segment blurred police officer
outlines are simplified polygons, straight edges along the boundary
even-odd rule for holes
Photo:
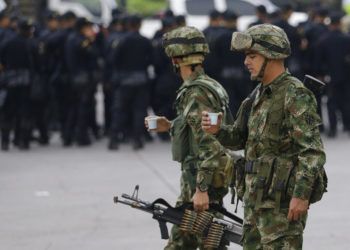
[[[6,39],[8,39],[14,34],[13,30],[10,29],[10,19],[8,15],[5,11],[1,11],[0,14],[0,47]]]
[[[341,28],[341,14],[337,13],[331,14],[331,22],[329,26],[329,31],[321,37],[319,42],[317,45],[317,52],[315,60],[316,64],[319,68],[316,70],[321,77],[326,75],[330,76],[330,81],[327,87],[327,103],[329,123],[330,127],[329,126],[328,137],[335,137],[337,133],[337,111],[340,111],[345,131],[350,131],[350,107],[348,103],[350,96],[350,85],[348,84],[350,64],[350,36],[342,33]]]
[[[301,65],[301,37],[298,32],[297,28],[289,24],[288,21],[293,12],[293,8],[291,4],[286,4],[282,6],[279,17],[273,24],[283,29],[286,33],[290,42],[291,46],[291,55],[286,61],[286,65],[291,74],[300,79],[304,76]]]
[[[223,17],[222,13],[216,10],[212,10],[209,14],[209,26],[203,30],[206,40],[207,41],[209,45],[210,51],[215,51],[215,44],[218,38],[223,32],[223,27],[222,25],[223,21]],[[206,56],[206,60],[204,62],[204,68],[207,74],[211,77],[218,80],[220,72],[219,59],[215,53],[211,53]]]
[[[10,141],[10,132],[15,130],[15,144],[19,146],[20,149],[29,149],[30,138],[32,125],[30,98],[30,89],[34,54],[33,51],[33,42],[31,38],[33,34],[33,26],[32,22],[23,19],[18,24],[18,33],[15,35],[4,44],[1,51],[1,58],[2,66],[4,70],[7,94],[1,113],[1,140],[2,150],[8,150]]]
[[[170,31],[176,27],[176,22],[175,18],[171,17],[167,17],[162,19],[162,27],[161,31],[157,32],[157,36],[152,40],[152,44],[154,48],[154,65],[156,76],[153,87],[151,104],[153,109],[156,114],[167,117],[171,119],[175,118],[175,111],[173,107],[173,104],[176,98],[176,92],[181,84],[181,80],[179,76],[174,72],[172,62],[166,54],[162,42],[162,38],[165,33]],[[158,136],[163,140],[169,140],[170,138],[168,133],[159,133]]]
[[[55,98],[54,88],[50,84],[49,77],[53,73],[56,62],[49,49],[47,46],[47,40],[58,31],[59,24],[58,19],[58,14],[54,12],[48,12],[46,16],[46,20],[45,26],[40,32],[38,37],[35,42],[35,56],[36,60],[35,71],[36,71],[33,79],[32,88],[33,89],[31,98],[33,109],[34,126],[38,129],[39,133],[38,143],[44,145],[49,143],[49,136],[48,132],[49,128],[49,122],[51,121],[58,122],[58,104]]]
[[[66,45],[65,52],[71,85],[68,98],[69,104],[68,118],[64,126],[64,144],[68,146],[75,140],[79,146],[85,146],[91,144],[91,140],[88,131],[90,123],[90,117],[91,107],[94,103],[94,96],[96,88],[96,83],[94,79],[94,71],[97,67],[97,62],[98,50],[94,42],[95,40],[95,34],[93,28],[93,24],[85,18],[78,18],[75,26],[76,31],[69,36]]]
[[[110,129],[112,112],[111,109],[112,104],[113,88],[118,87],[113,85],[114,80],[113,79],[114,73],[113,75],[113,70],[114,54],[117,47],[122,38],[126,35],[127,31],[126,30],[126,24],[127,16],[118,15],[114,17],[109,26],[108,30],[109,32],[107,37],[105,40],[104,59],[105,57],[104,78],[103,84],[104,102],[104,116],[105,120],[104,129],[106,134],[108,134]]]
[[[175,16],[175,20],[177,28],[178,27],[182,27],[186,26],[186,19],[184,15],[177,15],[179,16]]]
[[[257,5],[255,12],[257,20],[249,25],[249,27],[260,24],[268,23],[269,21],[269,19],[267,11],[265,6],[263,5],[259,5],[258,7]]]
[[[328,29],[325,23],[325,19],[327,18],[328,14],[328,9],[321,7],[317,7],[314,11],[314,17],[310,23],[304,27],[303,32],[305,43],[304,50],[302,51],[302,55],[303,71],[307,74],[314,75],[318,74],[316,69],[319,62],[317,61],[316,56],[318,52],[316,46],[320,39],[324,34],[328,32]],[[316,97],[318,103],[317,107],[318,109],[318,113],[323,120],[321,108],[322,109],[321,101],[322,95],[318,93],[314,93]],[[320,127],[321,133],[324,130],[323,123]]]
[[[315,54],[317,54],[316,45],[321,37],[328,31],[325,21],[328,15],[328,10],[324,8],[320,7],[319,7],[314,10],[314,17],[311,23],[308,25],[304,27],[303,33],[307,43],[307,46],[305,51],[304,60],[303,58],[305,69],[305,73],[310,74],[314,74],[315,72],[314,65],[315,67]]]
[[[230,11],[223,12],[224,27],[222,35],[219,36],[215,44],[215,50],[214,52],[220,60],[220,73],[219,78],[220,82],[227,92],[229,96],[230,100],[229,106],[233,115],[235,115],[243,99],[247,96],[251,89],[249,76],[245,70],[242,62],[244,59],[244,55],[237,53],[231,53],[230,48],[232,33],[237,31],[236,24],[237,26],[237,16],[234,12]]]
[[[131,128],[131,136],[134,149],[139,149],[143,147],[143,142],[142,138],[144,133],[143,119],[147,112],[147,108],[149,103],[149,78],[147,69],[152,63],[153,59],[153,50],[151,42],[140,34],[139,31],[142,19],[137,15],[129,16],[128,25],[129,32],[119,43],[114,55],[114,63],[115,69],[120,75],[118,82],[119,87],[116,90],[113,97],[112,122],[109,149],[118,149],[119,139],[119,134],[125,131],[126,126]],[[128,124],[129,116],[131,119],[131,124]]]
[[[72,12],[67,12],[59,17],[59,28],[56,32],[52,32],[46,37],[45,41],[46,49],[49,54],[49,61],[53,61],[52,69],[50,69],[49,83],[53,90],[54,95],[53,98],[57,106],[58,111],[58,119],[61,131],[62,138],[64,133],[63,128],[65,123],[67,119],[68,111],[70,110],[68,98],[69,97],[70,85],[68,75],[68,70],[66,61],[65,56],[65,45],[68,38],[74,31],[74,28],[76,20],[76,15]]]

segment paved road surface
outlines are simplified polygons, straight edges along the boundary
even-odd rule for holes
[[[9,250],[119,250],[160,250],[165,243],[160,237],[157,222],[151,219],[150,215],[112,202],[113,196],[132,192],[135,184],[140,184],[140,197],[150,201],[161,196],[174,204],[178,194],[179,170],[178,164],[171,161],[169,144],[156,141],[147,145],[146,149],[136,153],[126,144],[117,152],[110,152],[106,150],[107,141],[103,140],[88,148],[62,148],[57,137],[49,148],[34,147],[30,152],[21,152],[15,149],[7,153],[0,152],[0,249]],[[335,140],[325,140],[328,159],[326,168],[329,176],[329,191],[322,202],[311,207],[308,224],[305,232],[304,249],[316,250],[350,249],[349,234],[350,230],[349,197],[350,168],[347,160],[350,155],[350,137],[344,135]],[[231,245],[230,249],[240,249],[239,247]],[[234,207],[228,206],[232,212]],[[238,212],[242,214],[242,207]]]

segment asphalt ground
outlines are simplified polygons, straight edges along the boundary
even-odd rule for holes
[[[30,151],[24,152],[13,149],[6,153],[0,152],[0,249],[7,250],[105,250],[151,250],[162,249],[166,242],[160,239],[160,234],[157,222],[151,218],[151,215],[123,205],[113,203],[113,197],[125,193],[132,194],[135,184],[140,185],[139,198],[149,201],[162,197],[174,204],[179,191],[179,165],[171,160],[170,143],[163,143],[157,140],[146,145],[145,150],[134,152],[130,145],[122,145],[119,151],[111,152],[106,149],[107,140],[102,140],[86,148],[62,148],[56,135],[48,148],[34,145]],[[304,249],[316,250],[350,249],[349,236],[350,229],[349,196],[350,169],[348,165],[350,153],[350,137],[346,134],[340,134],[336,140],[324,139],[327,156],[326,170],[329,178],[329,191],[321,202],[311,206],[304,236]],[[225,201],[227,209],[233,212],[234,206],[229,204],[229,197]],[[229,249],[242,249],[237,246],[231,245]],[[243,210],[240,206],[238,213],[241,217]]]

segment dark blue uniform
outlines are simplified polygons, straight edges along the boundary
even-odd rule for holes
[[[144,132],[144,118],[147,114],[147,108],[149,105],[149,78],[147,70],[149,66],[153,63],[153,50],[151,42],[136,31],[132,31],[127,34],[117,46],[114,56],[114,69],[119,76],[117,82],[118,87],[114,93],[113,100],[112,114],[111,139],[109,147],[111,149],[116,149],[119,138],[119,134],[125,132],[125,128],[131,128],[131,136],[134,144],[134,148],[138,149],[143,147],[142,139]],[[131,124],[127,123],[131,120]]]
[[[104,102],[104,107],[105,133],[109,133],[112,121],[112,111],[111,106],[112,108],[113,93],[118,87],[118,79],[113,79],[118,77],[114,69],[114,58],[115,52],[119,43],[127,33],[124,31],[119,31],[113,30],[115,31],[111,31],[109,35],[105,41],[105,49],[104,53],[105,57],[104,78],[103,84]]]
[[[22,149],[28,149],[30,140],[32,126],[31,99],[30,101],[31,81],[34,61],[33,42],[30,38],[21,34],[16,34],[3,45],[1,51],[1,61],[3,68],[3,81],[6,86],[6,97],[2,106],[0,116],[2,144],[3,149],[7,149],[10,141],[10,132],[15,130],[15,144],[19,146]]]
[[[315,65],[319,66],[316,69],[319,75],[330,75],[330,81],[327,87],[327,95],[328,99],[327,103],[330,128],[329,135],[332,137],[336,135],[337,121],[337,111],[340,111],[342,117],[344,128],[345,130],[350,131],[350,105],[348,104],[350,96],[350,86],[349,82],[350,72],[350,36],[342,33],[339,29],[330,31],[322,37],[317,45],[317,52],[315,60]]]
[[[64,131],[63,136],[65,145],[70,145],[75,138],[77,144],[82,146],[91,144],[91,140],[88,132],[91,120],[90,114],[91,112],[91,108],[94,108],[94,96],[96,89],[96,81],[94,72],[97,68],[97,59],[99,51],[95,44],[78,32],[74,32],[68,38],[65,49],[65,56],[71,85],[68,94],[69,110],[67,119],[64,125]]]
[[[154,65],[156,77],[154,83],[152,94],[151,104],[155,114],[169,118],[171,120],[175,118],[176,114],[173,105],[175,101],[176,97],[176,92],[181,84],[182,81],[179,75],[175,73],[173,67],[172,63],[170,59],[165,53],[164,48],[162,44],[162,35],[166,32],[159,32],[157,37],[154,38],[152,42],[154,49]],[[168,133],[157,133],[161,140],[169,140],[170,138]]]
[[[48,62],[49,80],[49,84],[52,88],[53,92],[52,100],[54,104],[56,116],[60,127],[63,138],[64,131],[63,129],[67,119],[68,112],[70,108],[68,99],[70,90],[70,84],[68,74],[68,69],[65,58],[65,45],[68,38],[73,32],[73,29],[69,28],[59,30],[48,35],[45,41],[46,50],[48,53]]]
[[[227,28],[222,31],[222,35],[218,37],[215,45],[215,49],[213,52],[220,60],[219,64],[220,68],[218,80],[226,90],[229,96],[230,101],[229,106],[233,115],[235,115],[238,110],[241,103],[247,96],[250,92],[252,87],[249,75],[245,68],[244,63],[244,54],[238,53],[231,53],[230,48],[232,33],[236,31],[235,29],[229,29]]]
[[[215,54],[217,53],[209,53],[206,57],[204,62],[203,65],[204,68],[206,73],[211,77],[217,80],[219,79],[220,71],[220,58]],[[220,26],[210,26],[203,30],[204,35],[209,46],[210,51],[212,52],[216,51],[215,45],[218,38],[223,34],[224,28]]]
[[[289,24],[286,20],[281,19],[273,23],[273,24],[281,28],[285,31],[290,42],[291,48],[291,56],[289,56],[286,60],[286,65],[291,73],[293,75],[303,81],[304,73],[301,66],[301,59],[302,61],[301,52],[301,37],[298,32],[297,28],[296,28]]]

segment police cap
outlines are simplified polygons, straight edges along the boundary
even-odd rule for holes
[[[87,26],[90,26],[94,24],[88,20],[88,19],[84,17],[81,17],[77,19],[75,26],[76,30],[78,30],[78,31]]]

